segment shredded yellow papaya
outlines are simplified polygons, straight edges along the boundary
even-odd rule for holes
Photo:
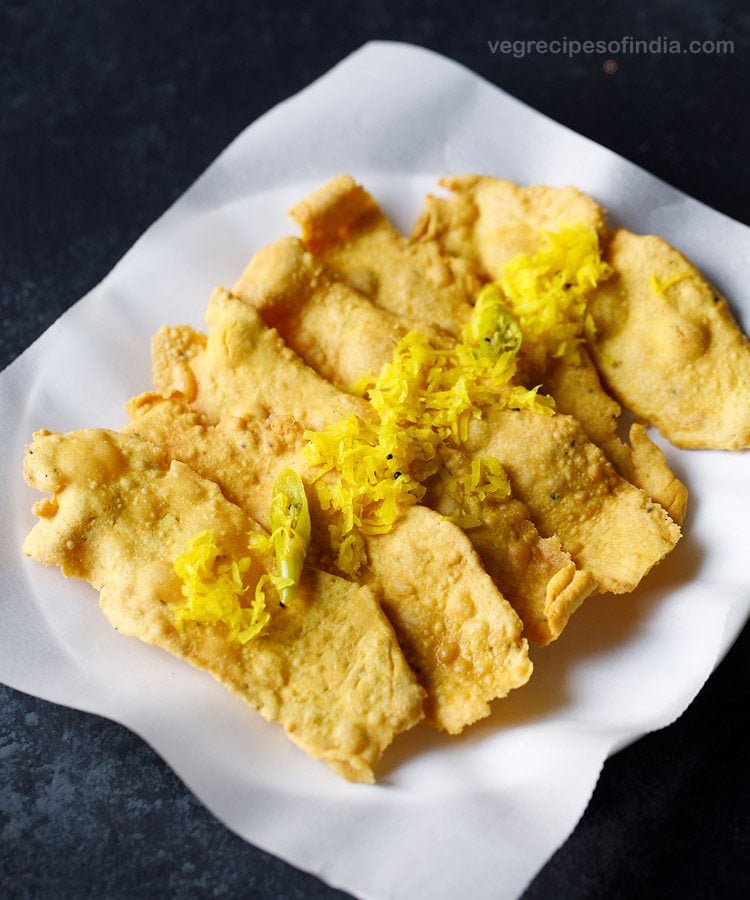
[[[365,376],[352,390],[369,401],[376,415],[367,423],[354,415],[321,432],[306,432],[308,460],[321,469],[315,483],[322,507],[339,511],[337,523],[329,528],[339,570],[352,576],[367,560],[362,536],[388,532],[408,506],[418,503],[425,494],[424,482],[441,468],[441,447],[458,447],[467,439],[470,423],[491,405],[531,409],[543,414],[552,414],[554,401],[533,391],[510,383],[516,369],[515,358],[520,341],[513,336],[511,323],[506,327],[510,340],[495,327],[488,346],[483,324],[466,333],[462,342],[438,348],[422,333],[410,332],[396,346],[392,359],[377,376]],[[500,490],[501,476],[498,468],[480,468],[476,474],[475,490]],[[498,340],[491,340],[497,330]]]
[[[191,538],[185,551],[177,556],[173,564],[174,571],[182,582],[181,589],[185,602],[174,611],[177,628],[182,630],[186,621],[226,625],[227,640],[245,643],[258,636],[271,619],[266,607],[267,591],[269,587],[277,592],[282,607],[294,599],[299,584],[311,534],[311,524],[305,487],[299,474],[290,469],[279,471],[274,487],[270,513],[271,535],[254,534],[249,537],[249,550],[264,553],[275,552],[276,573],[263,573],[256,583],[252,601],[248,606],[242,602],[250,590],[243,577],[252,565],[251,555],[235,559],[221,549],[212,530],[204,530]]]
[[[252,557],[231,558],[220,548],[212,531],[206,530],[196,534],[191,538],[185,551],[177,556],[173,564],[175,572],[182,582],[182,593],[186,601],[174,611],[177,629],[182,630],[186,621],[195,621],[210,624],[224,624],[228,630],[227,640],[244,644],[259,634],[271,618],[266,610],[262,583],[264,576],[257,583],[252,603],[248,607],[240,602],[250,590],[242,580],[252,563]]]
[[[666,299],[666,291],[673,286],[691,277],[690,272],[680,272],[669,278],[661,282],[656,275],[652,273],[649,280],[649,285],[653,293],[662,299]]]
[[[498,458],[496,457],[473,458],[471,470],[465,477],[464,486],[466,493],[477,497],[481,502],[490,497],[494,497],[498,499],[503,499],[509,497],[512,489],[507,475]]]
[[[488,500],[505,500],[511,495],[511,486],[507,474],[499,460],[495,457],[488,456],[483,458],[474,458],[469,472],[464,473],[463,477],[458,478],[443,467],[438,471],[438,475],[455,501],[459,504],[459,511],[447,517],[455,524],[465,530],[477,527],[482,523],[480,518],[473,514],[471,509]]]
[[[601,257],[597,233],[588,226],[580,223],[561,227],[558,231],[544,233],[542,248],[533,255],[519,254],[507,263],[498,282],[486,286],[480,293],[477,303],[486,310],[497,308],[506,310],[515,317],[522,335],[522,353],[542,370],[549,360],[561,358],[573,364],[580,364],[580,346],[595,335],[595,325],[587,306],[592,290],[612,273],[612,269]],[[500,316],[501,330],[505,327],[505,319]]]
[[[425,490],[408,472],[405,453],[408,442],[401,442],[399,447],[386,446],[381,440],[378,428],[352,415],[322,432],[305,432],[307,440],[306,455],[312,464],[321,467],[315,485],[322,509],[338,510],[337,521],[329,526],[332,547],[337,555],[337,565],[342,572],[353,576],[367,560],[362,536],[388,532],[401,515],[404,507],[419,502]],[[329,472],[333,477],[323,478]]]
[[[460,342],[440,347],[418,332],[410,332],[397,344],[392,361],[376,376],[365,376],[352,390],[369,400],[378,418],[366,423],[353,416],[320,433],[306,432],[308,459],[321,470],[315,484],[323,507],[339,511],[338,524],[331,526],[331,537],[340,570],[353,575],[366,560],[363,536],[390,530],[408,505],[421,502],[425,480],[441,470],[441,447],[459,447],[467,438],[471,421],[492,405],[552,414],[555,403],[536,388],[528,389],[512,383],[519,351],[543,371],[550,359],[560,358],[579,365],[581,344],[595,335],[595,325],[586,305],[594,288],[611,274],[611,268],[601,257],[597,233],[585,224],[574,224],[544,234],[542,247],[535,255],[519,255],[507,262],[500,281],[482,288]],[[467,498],[505,497],[509,487],[503,471],[488,460],[475,462],[469,482],[460,486]],[[468,514],[461,520],[466,528],[479,522]]]

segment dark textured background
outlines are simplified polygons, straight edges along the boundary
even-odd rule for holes
[[[705,202],[745,222],[750,221],[747,187],[748,11],[738,3],[656,3],[619,11],[610,4],[528,3],[516,11],[498,3],[474,5],[423,0],[399,5],[338,3],[110,2],[0,2],[0,367],[8,363],[59,315],[100,280],[148,225],[180,195],[234,136],[270,106],[297,91],[367,40],[386,37],[424,45],[458,60],[541,111],[602,143]],[[344,896],[239,840],[214,819],[149,748],[118,724],[41,702],[0,686],[0,897],[327,897]],[[618,897],[742,897],[750,892],[750,744],[745,728],[748,699],[750,637],[747,630],[685,715],[669,728],[641,740],[608,761],[583,821],[530,887],[524,899]],[[500,39],[615,39],[627,34],[638,38],[727,39],[735,43],[733,55],[614,56],[620,66],[614,75],[603,74],[603,56],[506,56],[490,54],[486,41]]]

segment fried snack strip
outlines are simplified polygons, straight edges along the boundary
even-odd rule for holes
[[[535,252],[542,232],[557,230],[565,224],[581,223],[590,226],[603,240],[607,232],[603,210],[594,200],[574,187],[554,188],[539,185],[523,188],[509,181],[478,175],[463,175],[440,179],[440,183],[454,194],[449,200],[428,196],[423,210],[413,228],[412,237],[420,242],[434,244],[448,254],[473,262],[482,278],[499,279],[506,263],[516,255]]]
[[[368,567],[362,578],[378,590],[382,606],[394,628],[407,659],[426,691],[425,710],[427,723],[453,734],[490,713],[489,702],[526,683],[532,671],[521,621],[484,570],[468,538],[460,529],[426,507],[409,507],[389,535],[367,536]],[[133,419],[127,430],[162,447],[217,483],[228,498],[266,526],[275,474],[282,468],[291,467],[308,479],[315,475],[303,456],[303,427],[288,415],[275,415],[263,423],[218,415],[213,425],[182,398],[148,394],[131,401],[128,408]],[[263,375],[254,368],[252,346],[265,330],[254,312],[235,299],[223,313],[239,312],[251,325],[245,332],[240,321],[213,326],[208,345],[216,338],[231,356],[233,370],[228,369],[229,358],[214,363],[235,373],[236,385],[234,391],[224,379],[221,401],[236,412],[248,383]],[[333,513],[320,507],[314,489],[308,492],[314,529],[313,537],[320,566],[330,565],[328,527]],[[274,379],[286,379],[285,367],[280,363],[273,371]],[[314,407],[316,395],[306,394],[306,404]],[[248,351],[244,358],[240,349],[244,345]],[[287,404],[295,402],[290,392]]]
[[[598,286],[590,306],[598,331],[591,349],[602,376],[618,398],[640,418],[655,425],[673,443],[681,447],[737,450],[750,448],[750,343],[733,318],[726,302],[685,257],[659,237],[637,235],[625,230],[617,230],[609,243],[606,257],[617,275]]]
[[[453,476],[456,487],[448,489],[438,474],[427,482],[423,504],[447,517],[458,518],[467,514],[480,523],[468,529],[466,533],[479,556],[484,567],[523,621],[525,635],[535,645],[544,646],[560,636],[572,615],[586,598],[596,590],[597,584],[591,572],[577,568],[555,534],[543,538],[530,518],[527,506],[513,496],[500,500],[488,497],[481,501],[460,489],[471,469],[471,454],[461,453],[446,454],[445,469]]]
[[[631,424],[628,434],[629,444],[624,443],[618,432],[622,408],[603,388],[597,369],[586,350],[580,349],[581,365],[571,365],[560,359],[551,365],[544,379],[544,390],[554,397],[558,411],[572,416],[580,423],[587,435],[604,453],[620,475],[638,487],[665,509],[678,526],[683,523],[687,506],[688,488],[678,479],[670,468],[662,451],[649,437],[645,427],[637,421]]]
[[[182,631],[175,626],[174,609],[182,602],[181,587],[171,563],[196,533],[211,528],[220,545],[235,557],[247,556],[247,533],[260,527],[223,496],[219,488],[158,448],[137,438],[93,428],[64,435],[40,430],[27,450],[23,472],[29,485],[53,495],[34,504],[39,520],[24,542],[24,551],[43,564],[60,566],[65,575],[85,579],[100,591],[100,605],[107,619],[121,632],[155,645],[207,671],[271,722],[280,722],[291,740],[348,780],[373,782],[373,768],[394,736],[421,720],[423,691],[416,682],[372,591],[319,571],[308,570],[293,604],[275,611],[262,635],[246,644],[226,641],[225,625],[185,622]],[[255,580],[273,563],[258,557],[249,573]]]
[[[605,245],[608,236],[602,208],[592,199],[575,188],[521,187],[510,182],[482,176],[467,175],[440,180],[442,184],[454,192],[450,200],[428,196],[423,210],[414,227],[412,237],[415,242],[435,245],[445,253],[457,255],[473,263],[479,276],[485,279],[499,279],[506,263],[518,254],[533,255],[539,248],[543,232],[557,230],[566,224],[584,223],[597,232]],[[629,429],[629,445],[621,440],[618,430],[622,409],[603,387],[597,369],[586,350],[582,348],[580,366],[556,359],[545,372],[536,373],[533,379],[543,381],[543,390],[554,397],[559,411],[575,416],[588,436],[602,449],[619,474],[639,487],[666,509],[672,519],[679,524],[683,522],[687,501],[687,490],[670,469],[662,452],[650,439],[644,427],[636,422]],[[378,297],[376,301],[392,308],[388,302]],[[606,282],[600,290],[607,291]]]
[[[648,571],[670,551],[680,538],[680,530],[663,508],[642,491],[618,475],[599,448],[589,440],[574,418],[564,415],[544,417],[527,410],[495,409],[470,429],[470,446],[477,451],[495,456],[506,470],[514,488],[527,504],[541,533],[556,533],[579,567],[594,573],[603,592],[626,593],[633,590]]]
[[[436,243],[410,242],[393,227],[371,196],[348,175],[341,175],[300,201],[289,213],[301,227],[303,243],[319,258],[336,271],[345,271],[350,282],[365,295],[388,298],[382,305],[397,314],[425,325],[434,324],[451,333],[458,333],[466,318],[466,298],[475,296],[481,286],[470,264],[459,255],[447,256]]]
[[[409,320],[374,305],[348,282],[331,276],[331,270],[319,263],[297,238],[287,237],[268,245],[256,253],[250,266],[234,287],[233,294],[261,312],[263,322],[281,333],[291,332],[295,334],[294,350],[302,356],[304,362],[327,381],[347,392],[370,366],[375,372],[392,359],[396,345],[411,330]],[[429,337],[441,340],[449,335],[434,325],[423,325],[419,330]],[[324,330],[327,340],[321,345],[317,337]],[[308,302],[300,303],[302,293],[310,297]],[[366,347],[366,359],[361,355]]]
[[[598,447],[592,444],[576,420],[564,415],[549,417],[523,411],[497,410],[477,430],[480,438],[471,449],[477,456],[493,454],[508,468],[515,495],[528,507],[532,519],[542,535],[555,535],[581,570],[587,570],[603,591],[628,592],[675,545],[681,533],[663,509],[643,492],[616,474]],[[292,240],[284,240],[260,252],[250,263],[234,290],[244,300],[272,318],[286,342],[313,366],[316,358],[327,360],[321,374],[331,377],[330,364],[337,357],[325,323],[341,316],[334,302],[330,302],[329,287],[336,278]],[[362,334],[354,319],[357,306],[351,298],[346,312],[352,327],[349,355],[359,361],[360,374],[378,370],[384,361],[380,348],[365,337],[354,347],[354,343]],[[578,505],[574,516],[569,505],[548,501],[575,493]],[[274,266],[270,262],[274,256],[284,257],[276,270],[279,276],[273,280]],[[277,315],[280,308],[298,310],[294,316]],[[546,497],[534,486],[545,484]],[[307,351],[314,340],[316,347],[314,354]],[[638,543],[639,553],[632,554],[632,545]],[[344,290],[339,284],[334,299]],[[307,309],[315,311],[308,319]]]
[[[214,292],[207,308],[206,317],[209,327],[209,338],[187,326],[163,326],[151,340],[154,387],[165,396],[175,392],[182,394],[211,424],[228,417],[261,419],[280,409],[312,430],[320,430],[352,414],[365,418],[372,414],[368,403],[358,398],[344,393],[318,376],[288,347],[274,330],[266,327],[260,317],[219,287]]]

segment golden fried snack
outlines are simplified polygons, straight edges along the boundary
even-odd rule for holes
[[[375,588],[407,659],[427,693],[424,705],[427,723],[453,734],[490,713],[489,702],[526,683],[531,673],[526,640],[521,637],[522,623],[482,567],[467,537],[461,530],[427,508],[410,507],[388,535],[367,536],[368,567],[363,573],[363,580]],[[224,417],[213,426],[177,395],[167,399],[149,393],[131,401],[128,408],[133,420],[126,430],[160,446],[220,486],[225,496],[267,527],[273,481],[279,470],[290,466],[308,479],[314,474],[301,451],[304,444],[302,427],[288,416],[277,415],[263,423]],[[314,491],[308,491],[312,520],[315,524],[313,558],[330,565],[328,528],[333,512],[321,508]]]
[[[208,305],[209,340],[194,333],[193,346],[206,348],[206,354],[193,353],[193,362],[186,363],[185,345],[189,329],[163,328],[153,341],[155,375],[165,372],[177,372],[175,386],[161,379],[156,385],[164,395],[186,381],[193,385],[191,404],[213,422],[228,416],[251,415],[258,418],[272,411],[287,414],[308,428],[320,429],[353,414],[365,420],[373,415],[370,405],[360,398],[338,391],[333,397],[331,384],[303,363],[251,307],[219,288]],[[555,536],[540,537],[523,503],[512,500],[502,504],[487,503],[475,512],[482,524],[468,533],[483,562],[503,594],[521,618],[528,638],[538,644],[545,644],[559,636],[573,612],[597,586],[592,574],[578,570]],[[369,315],[383,316],[368,300],[344,285],[353,304],[347,317],[349,338],[342,352],[335,333],[326,327],[327,318],[337,321],[333,308],[320,317],[320,328],[328,337],[316,354],[318,328],[310,327],[315,317],[302,316],[296,321],[301,333],[310,329],[309,353],[333,381],[347,382],[347,374],[362,374],[363,351],[373,356],[381,351],[371,329],[360,324],[358,314],[364,311],[366,326],[377,324]],[[287,321],[278,311],[290,308],[280,305],[267,265],[268,254],[262,250],[263,283],[255,297],[267,299],[272,320]],[[445,515],[455,514],[455,499],[442,481],[433,481],[425,499],[431,507]],[[471,468],[471,457],[457,453],[452,455],[457,474]],[[381,329],[387,343],[401,336],[402,326],[395,330],[392,322]],[[278,243],[315,261],[294,238]],[[342,365],[341,379],[335,379],[331,359]],[[283,263],[277,268],[281,282],[287,283]],[[180,373],[178,363],[188,367],[188,373]]]
[[[201,385],[203,379],[223,393],[226,410],[235,416],[245,403],[249,413],[271,405],[256,399],[264,394],[268,372],[273,370],[273,410],[285,412],[307,427],[320,428],[353,413],[365,420],[373,414],[368,402],[341,392],[333,403],[330,382],[349,385],[370,364],[388,361],[399,338],[404,335],[404,326],[342,282],[331,291],[325,271],[296,239],[284,239],[259,252],[238,286],[249,302],[259,306],[263,315],[294,335],[294,346],[319,368],[317,375],[291,352],[275,332],[269,332],[255,311],[222,290],[215,292],[208,309],[209,334],[205,359],[195,356],[191,364],[198,375],[180,376],[179,383],[192,378],[194,407],[207,412],[213,422],[221,415]],[[486,568],[524,623],[525,633],[534,643],[545,644],[558,637],[572,614],[597,585],[591,573],[579,571],[553,534],[542,538],[530,520],[527,508],[515,499],[499,504],[490,502],[473,511],[482,524],[468,532]],[[164,358],[184,359],[182,333],[163,329],[154,341],[155,371],[174,371],[174,366]],[[430,487],[425,501],[445,516],[456,513],[454,497],[438,479]],[[457,452],[452,456],[457,475],[471,468],[471,457]],[[340,302],[346,311],[347,339],[342,343],[335,324],[341,321]],[[167,394],[172,386],[162,383],[158,388]],[[222,360],[222,353],[232,361],[230,368]],[[309,302],[299,302],[303,293]]]
[[[486,418],[475,423],[471,431],[469,446],[495,456],[507,471],[514,489],[528,506],[541,533],[554,533],[579,567],[592,572],[602,591],[625,593],[633,590],[648,571],[670,551],[680,538],[680,530],[663,508],[642,491],[618,475],[599,448],[589,440],[574,418],[564,415],[544,417],[527,410],[492,409]]]
[[[579,365],[572,365],[560,360],[554,362],[548,370],[544,382],[544,389],[554,397],[558,411],[573,416],[581,425],[589,438],[600,447],[620,475],[641,489],[664,508],[679,526],[683,523],[687,505],[688,489],[672,472],[661,449],[651,440],[642,424],[633,422],[628,433],[629,444],[623,443],[618,431],[622,408],[602,387],[599,375],[587,351],[582,349],[580,353],[581,361]]]
[[[686,448],[750,449],[750,343],[733,318],[727,304],[687,259],[660,237],[637,235],[625,230],[617,230],[608,245],[607,258],[617,274],[598,286],[590,306],[598,330],[591,349],[602,376],[618,398],[638,417],[655,425],[672,443]]]
[[[295,350],[327,381],[345,388],[354,383],[367,367],[376,371],[391,359],[396,344],[409,330],[403,318],[376,307],[346,282],[336,279],[295,239],[286,237],[260,250],[235,287],[236,294],[261,312],[266,323],[281,328]],[[481,523],[468,533],[486,568],[523,621],[526,635],[536,644],[545,644],[559,636],[573,612],[597,586],[592,576],[577,569],[554,535],[542,538],[530,520],[526,507],[515,499],[499,503],[487,502],[471,511]],[[438,479],[432,483],[424,502],[445,515],[457,514],[456,500]],[[464,454],[453,454],[455,474],[471,465]],[[439,339],[443,333],[430,326],[422,326],[423,332]],[[361,403],[351,410],[362,417],[370,413]],[[308,394],[312,387],[307,376],[303,387]]]
[[[319,571],[308,570],[292,605],[275,611],[261,636],[245,644],[227,641],[224,624],[184,622],[181,630],[176,626],[174,610],[182,603],[181,585],[172,563],[195,534],[211,528],[223,548],[235,558],[246,556],[248,532],[260,528],[224,497],[218,487],[155,446],[137,438],[92,428],[65,435],[40,430],[27,451],[23,472],[30,485],[53,495],[33,507],[39,519],[24,543],[24,551],[41,563],[60,566],[64,574],[84,579],[100,591],[100,607],[113,626],[124,633],[160,647],[210,673],[268,720],[281,723],[291,740],[349,780],[373,782],[373,768],[396,734],[416,724],[422,717],[422,690],[417,684],[372,591]],[[256,580],[271,563],[257,556],[248,575]]]
[[[593,199],[574,187],[550,188],[539,185],[524,188],[505,180],[474,174],[440,179],[440,184],[452,191],[450,200],[428,196],[423,211],[414,225],[412,238],[420,242],[435,244],[449,254],[475,262],[481,277],[499,278],[506,263],[516,255],[535,253],[542,232],[558,230],[564,224],[582,223],[588,225],[602,237],[606,235],[604,211]]]
[[[433,244],[446,254],[459,256],[472,263],[481,279],[498,279],[506,263],[518,254],[533,255],[539,248],[544,232],[556,230],[567,224],[582,223],[596,231],[603,240],[607,237],[603,210],[591,198],[574,188],[550,188],[539,185],[524,188],[507,181],[477,175],[467,175],[440,180],[454,195],[449,199],[429,196],[413,230],[412,240],[424,244]],[[641,425],[630,427],[629,446],[620,439],[617,428],[623,410],[603,388],[599,376],[586,350],[581,349],[579,365],[556,359],[544,373],[536,373],[545,391],[554,397],[559,410],[576,418],[590,439],[602,449],[619,474],[643,490],[667,510],[673,520],[679,524],[683,522],[687,501],[687,490],[670,469],[662,452],[650,439]],[[392,309],[392,301],[378,296],[375,301]],[[599,287],[603,297],[609,291],[606,282]]]
[[[437,244],[410,242],[389,222],[371,196],[348,175],[341,175],[298,203],[289,214],[301,226],[303,243],[335,271],[343,272],[351,283],[368,296],[377,295],[389,300],[380,305],[416,322],[435,325],[453,333],[459,331],[466,318],[466,298],[474,296],[481,286],[472,268],[459,255],[445,256]]]
[[[509,471],[514,493],[526,506],[541,535],[558,537],[561,545],[582,570],[586,570],[603,591],[625,592],[633,589],[644,575],[678,542],[680,530],[648,495],[617,475],[600,450],[592,444],[577,421],[566,415],[548,417],[525,411],[499,410],[475,427],[476,438],[471,450],[477,455],[494,454]],[[330,371],[336,355],[326,322],[339,316],[334,302],[329,302],[328,289],[334,277],[310,256],[290,241],[278,242],[274,251],[263,251],[262,286],[256,284],[253,259],[235,288],[244,301],[259,307],[262,316],[269,310],[286,343],[314,367],[316,358],[327,361],[322,374],[335,378],[337,373]],[[355,322],[358,311],[368,300],[348,298],[347,319],[351,327],[349,358],[359,361],[360,374],[377,369],[384,363],[381,344],[373,344]],[[272,252],[282,259],[275,283],[269,261]],[[284,317],[277,314],[281,297],[286,309],[296,308],[296,314]],[[339,284],[333,298],[340,297],[343,289]],[[573,515],[571,501],[574,493],[577,506]],[[316,310],[308,319],[306,309]],[[641,549],[633,554],[634,543]]]
[[[187,326],[163,326],[152,339],[152,357],[155,388],[163,394],[180,393],[213,424],[223,417],[250,417],[261,419],[280,409],[309,428],[319,430],[352,414],[367,417],[371,411],[366,401],[344,393],[318,376],[286,345],[277,332],[266,327],[259,316],[222,288],[216,288],[206,310],[209,338]]]
[[[588,223],[603,239],[606,258],[616,274],[599,285],[589,306],[598,330],[590,348],[600,373],[617,398],[639,418],[654,425],[676,445],[689,448],[740,449],[750,448],[750,344],[733,318],[726,302],[687,259],[658,236],[639,236],[620,228],[610,237],[605,228],[603,211],[593,200],[574,188],[519,187],[506,181],[473,175],[444,179],[440,182],[454,192],[452,200],[429,198],[412,236],[475,263],[480,274],[496,280],[507,262],[518,253],[534,253],[542,233],[572,222]],[[679,522],[688,493],[671,475],[658,450],[642,432],[631,436],[632,454],[610,434],[606,451],[621,473],[648,491],[664,482],[667,495],[652,494]],[[586,403],[569,391],[566,410],[577,417],[595,441]]]
[[[523,685],[531,675],[526,639],[521,637],[522,622],[503,598],[483,567],[465,532],[424,505],[408,508],[401,522],[389,532],[368,540],[370,555],[369,567],[385,598],[397,598],[393,604],[382,602],[406,655],[426,689],[425,711],[427,719],[452,735],[460,733],[466,725],[489,714],[488,700],[505,696],[513,688]]]
[[[460,490],[471,464],[470,454],[450,452],[445,459],[446,469],[453,477],[456,486],[448,490],[439,475],[429,479],[423,504],[447,517],[471,516],[478,523],[471,526],[466,533],[488,573],[523,621],[525,635],[534,645],[543,646],[557,639],[563,631],[572,615],[586,598],[596,590],[597,584],[590,572],[578,569],[568,553],[564,551],[557,536],[542,537],[531,520],[526,505],[513,497],[498,500],[488,497],[481,501]]]
[[[377,308],[347,282],[330,277],[330,273],[296,238],[287,237],[268,245],[255,254],[250,265],[232,291],[254,309],[261,311],[266,326],[294,332],[296,347],[305,347],[304,359],[318,374],[343,390],[348,390],[363,373],[361,347],[367,345],[368,360],[378,360],[377,369],[392,359],[395,347],[409,330],[409,322],[402,317]],[[424,333],[436,337],[444,333],[433,326],[425,326]],[[319,345],[317,336],[323,328],[328,336],[324,346]],[[300,305],[299,296],[302,291],[309,293],[309,302]]]

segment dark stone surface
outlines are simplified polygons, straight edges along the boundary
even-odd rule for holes
[[[746,177],[748,15],[741,4],[656,2],[644,7],[532,2],[517,11],[500,4],[371,3],[364,9],[348,3],[108,2],[37,2],[0,2],[0,309],[0,366],[8,363],[66,309],[100,280],[147,226],[180,195],[234,136],[269,107],[300,89],[366,40],[388,37],[424,45],[458,60],[538,109],[624,155],[688,193],[745,222],[750,221]],[[118,724],[42,702],[0,686],[0,895],[4,897],[331,897],[343,895],[241,841],[216,821],[145,744]],[[636,743],[608,761],[587,811],[574,833],[527,890],[526,899],[617,897],[738,897],[748,895],[750,847],[750,743],[743,723],[748,697],[748,630],[689,709],[674,725]],[[505,55],[489,51],[488,40],[618,39],[625,35],[643,39],[733,40],[734,54]],[[607,56],[619,63],[613,76],[601,69]]]

